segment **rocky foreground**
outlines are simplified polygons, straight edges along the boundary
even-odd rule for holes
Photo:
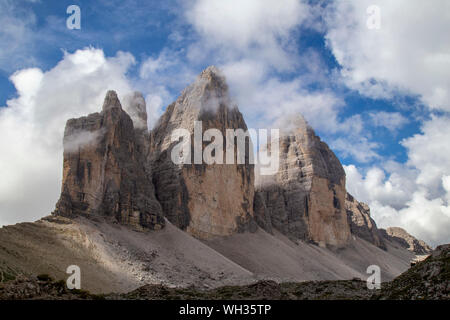
[[[90,299],[175,300],[231,300],[235,299],[250,300],[254,299],[283,300],[366,300],[403,299],[414,300],[433,299],[446,300],[450,299],[450,245],[443,245],[436,248],[428,258],[414,266],[391,282],[383,283],[380,290],[368,290],[366,282],[359,279],[331,281],[311,281],[299,283],[288,282],[282,283],[266,280],[243,286],[225,286],[210,290],[200,290],[192,287],[186,288],[172,288],[162,285],[146,285],[128,293],[97,295],[81,290],[67,290],[64,281],[54,281],[47,275],[41,275],[36,278],[26,278],[9,273],[8,280],[0,285],[0,299]]]

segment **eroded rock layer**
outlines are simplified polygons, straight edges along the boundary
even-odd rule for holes
[[[249,164],[247,152],[244,164],[225,164],[226,154],[226,129],[241,129],[246,131],[247,127],[242,115],[236,106],[232,104],[228,94],[228,88],[223,77],[215,67],[209,67],[200,74],[195,82],[184,90],[179,98],[168,107],[151,133],[151,150],[149,159],[153,169],[153,178],[157,198],[161,204],[165,216],[174,224],[198,238],[205,239],[216,236],[225,236],[251,228],[257,228],[252,224],[254,189],[254,176],[253,165]],[[205,131],[212,128],[217,129],[223,137],[223,164],[207,164],[201,159],[199,164],[194,164],[195,143],[194,134],[200,135],[201,146],[196,145],[202,149],[210,143],[202,142],[201,137]],[[178,164],[174,163],[171,158],[172,150],[180,141],[172,141],[172,134],[175,129],[186,129],[190,136],[191,146],[190,163]]]
[[[350,231],[345,208],[345,173],[338,159],[325,143],[321,141],[304,119],[300,115],[297,119],[291,120],[280,135],[280,166],[277,174],[270,176],[260,176],[256,185],[258,201],[255,206],[255,217],[262,227],[267,229],[269,222],[267,217],[270,217],[270,225],[294,240],[310,240],[321,245],[344,246],[350,238]]]
[[[130,225],[137,229],[147,228],[158,229],[165,225],[161,208],[154,195],[154,190],[151,180],[151,174],[145,164],[146,140],[146,131],[140,127],[135,129],[130,116],[123,110],[117,95],[114,91],[109,91],[106,96],[101,113],[93,113],[86,117],[67,120],[64,136],[64,158],[62,192],[53,214],[64,216],[74,216],[78,215],[93,216],[97,215],[108,216],[116,219],[121,223]],[[141,118],[146,120],[146,115],[142,114],[142,106],[138,106],[140,113],[136,112]]]

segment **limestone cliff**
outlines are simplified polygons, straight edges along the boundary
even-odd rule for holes
[[[280,164],[279,171],[275,175],[258,177],[258,181],[256,186],[258,202],[255,201],[255,217],[263,228],[269,224],[268,217],[272,226],[294,240],[310,240],[321,245],[344,246],[350,238],[350,231],[345,208],[345,173],[338,159],[328,147],[315,133],[302,117],[298,115],[297,119],[292,119],[284,126],[280,136]]]
[[[130,116],[124,111],[118,98],[114,91],[109,91],[106,95],[101,113],[93,113],[86,117],[67,120],[64,136],[64,158],[62,192],[53,214],[72,217],[77,215],[110,217],[124,224],[130,225],[137,229],[149,228],[158,229],[165,225],[160,205],[155,198],[150,172],[146,167],[144,154],[148,148],[145,144],[146,129],[140,127],[135,129]],[[130,108],[138,107],[140,117],[146,121],[145,107],[130,104]]]
[[[379,229],[383,237],[388,240],[394,242],[398,244],[402,247],[408,250],[413,252],[418,255],[424,255],[428,254],[433,250],[430,246],[423,241],[416,238],[411,235],[405,230],[399,227],[390,227],[386,229]]]
[[[367,204],[358,201],[351,195],[347,192],[345,204],[346,208],[351,231],[351,233],[381,248],[386,250],[386,246],[384,242],[383,237],[377,226],[375,222],[370,215],[370,209]]]
[[[194,130],[200,138],[200,148],[205,147],[209,143],[202,142],[201,138],[205,131],[212,128],[218,129],[223,136],[223,150],[227,144],[234,141],[226,141],[226,129],[241,129],[246,131],[247,127],[242,115],[229,98],[228,88],[224,78],[215,67],[209,67],[198,76],[194,83],[185,89],[177,100],[168,107],[151,133],[151,150],[149,157],[153,170],[153,179],[157,198],[161,204],[165,215],[172,223],[198,238],[206,239],[216,236],[225,236],[256,226],[252,225],[254,188],[254,169],[248,160],[248,152],[244,164],[225,164],[226,150],[223,151],[223,164],[206,164],[202,159],[199,164],[194,164]],[[171,159],[172,150],[178,142],[172,142],[171,136],[175,129],[186,129],[191,138],[191,152],[189,156],[190,163],[176,164]],[[196,128],[196,123],[202,126]]]

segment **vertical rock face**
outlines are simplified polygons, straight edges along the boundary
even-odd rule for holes
[[[383,237],[380,231],[379,231],[375,222],[370,215],[370,209],[367,204],[357,201],[354,197],[347,193],[346,197],[345,206],[347,211],[347,215],[351,230],[351,233],[383,249],[386,249],[386,246],[383,240]]]
[[[137,229],[149,228],[158,229],[165,225],[161,208],[155,197],[150,172],[146,169],[144,151],[149,148],[144,145],[146,132],[143,128],[134,128],[133,121],[123,109],[115,92],[110,90],[106,96],[101,113],[95,113],[85,117],[67,120],[64,137],[64,159],[62,193],[54,211],[55,215],[70,216],[82,215],[89,216],[108,216],[116,219],[121,223],[130,225]],[[141,114],[141,118],[146,120],[146,114]],[[133,103],[130,108],[134,108]]]
[[[401,228],[397,227],[392,227],[385,229],[379,229],[383,237],[398,244],[402,247],[419,255],[423,255],[428,254],[432,252],[432,248],[427,244],[423,241],[417,239],[411,235],[405,230]]]
[[[219,130],[224,138],[223,145],[225,150],[226,138],[226,129],[247,129],[243,116],[229,98],[228,89],[224,78],[215,67],[209,67],[200,74],[195,82],[184,90],[179,98],[168,107],[151,133],[151,145],[150,160],[153,170],[153,181],[155,185],[157,198],[161,204],[165,215],[170,221],[180,228],[199,238],[207,239],[216,236],[226,236],[253,226],[252,222],[254,190],[254,175],[253,166],[248,163],[248,152],[244,164],[225,164],[226,152],[223,152],[223,164],[207,164],[203,161],[199,164],[194,164],[193,152],[191,152],[191,164],[175,164],[171,159],[171,151],[178,142],[172,142],[171,137],[174,129],[186,129],[191,136],[191,151],[194,151],[194,131],[199,135],[203,134],[207,129],[214,128]],[[201,128],[194,126],[197,121],[201,121]],[[203,147],[209,144],[203,142]]]
[[[297,119],[291,120],[286,129],[280,135],[280,165],[278,173],[272,176],[264,176],[258,177],[256,186],[257,196],[262,198],[255,203],[255,216],[257,221],[268,223],[267,217],[270,216],[271,225],[294,240],[310,240],[322,245],[344,246],[350,238],[350,231],[345,208],[345,173],[338,159],[325,143],[316,136],[313,130],[300,115]]]

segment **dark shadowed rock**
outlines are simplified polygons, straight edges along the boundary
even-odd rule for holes
[[[151,180],[151,174],[145,164],[144,152],[149,148],[145,146],[145,140],[140,136],[146,134],[146,130],[139,128],[135,130],[132,120],[122,108],[117,95],[114,91],[109,91],[106,95],[101,113],[95,113],[85,117],[67,120],[64,137],[64,159],[62,192],[53,214],[72,217],[77,215],[94,216],[99,215],[113,218],[124,224],[130,225],[138,229],[146,228],[155,229],[161,228],[164,224],[161,208],[154,195],[154,190]]]
[[[346,207],[348,220],[350,225],[351,233],[381,248],[386,250],[386,246],[383,240],[382,234],[379,231],[375,222],[370,215],[370,209],[367,204],[358,201],[351,195],[347,192],[345,204]]]
[[[432,251],[431,247],[423,241],[417,239],[411,235],[405,230],[401,228],[397,227],[391,227],[386,229],[380,229],[382,236],[387,239],[396,243],[402,247],[419,255],[423,255],[428,254]]]

